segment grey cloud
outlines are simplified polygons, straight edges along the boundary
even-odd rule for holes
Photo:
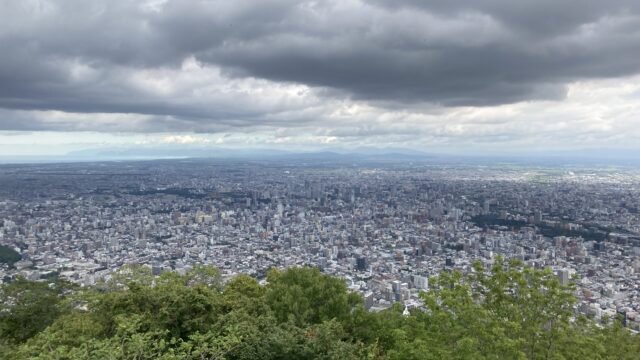
[[[624,8],[590,2],[585,8],[576,2],[570,2],[573,7],[555,6],[548,1],[523,3],[487,1],[470,14],[474,1],[455,2],[445,11],[445,2],[439,2],[433,8],[423,5],[423,11],[379,9],[363,7],[356,13],[337,8],[324,16],[300,16],[308,19],[310,25],[295,32],[271,33],[209,50],[199,58],[222,64],[237,71],[238,76],[252,75],[280,81],[292,81],[345,90],[357,99],[404,102],[435,102],[446,106],[505,104],[524,100],[561,99],[564,95],[564,84],[573,80],[633,74],[640,70],[640,63],[634,60],[640,56],[640,22],[637,1]],[[317,30],[317,24],[326,24],[333,27]],[[424,26],[425,22],[435,22],[433,26]],[[295,25],[294,19],[282,19]],[[525,33],[519,30],[524,26],[529,30]],[[497,3],[508,4],[502,9]]]
[[[213,67],[221,67],[229,80],[252,77],[311,86],[321,96],[344,96],[389,108],[424,103],[448,106],[483,106],[544,99],[555,100],[565,97],[567,83],[584,79],[626,76],[640,71],[640,2],[633,0],[608,1],[592,0],[533,0],[529,1],[467,0],[371,0],[367,1],[219,0],[171,0],[155,8],[133,0],[88,1],[78,0],[40,1],[0,1],[0,107],[18,110],[57,110],[79,113],[131,113],[178,119],[184,130],[207,131],[217,126],[285,125],[289,121],[311,121],[309,116],[280,115],[290,110],[305,111],[302,107],[287,108],[251,106],[251,101],[229,100],[225,106],[189,100],[188,92],[177,99],[156,94],[130,85],[125,77],[144,69],[179,68],[185,59],[192,56]],[[88,68],[92,76],[76,77],[73,63]],[[4,119],[0,123],[2,129],[30,128]],[[161,120],[157,128],[150,122],[148,130],[167,128]]]
[[[445,15],[474,12],[487,14],[508,25],[511,29],[536,38],[542,38],[569,32],[578,26],[594,22],[603,17],[613,17],[637,13],[640,8],[640,4],[634,0],[615,0],[611,1],[593,0],[561,0],[514,1],[494,0],[386,0],[368,0],[368,2],[392,11],[405,8],[433,12]]]

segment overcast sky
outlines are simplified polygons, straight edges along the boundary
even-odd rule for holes
[[[51,0],[0,0],[0,156],[58,154],[73,150],[96,147],[182,145],[291,149],[297,150],[368,147],[407,148],[439,152],[512,152],[594,148],[638,149],[640,145],[640,0],[324,0],[310,1],[276,0]]]

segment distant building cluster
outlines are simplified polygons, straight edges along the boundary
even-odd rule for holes
[[[466,165],[392,164],[386,163],[330,164],[299,161],[262,163],[255,161],[178,160],[157,162],[26,165],[3,166],[0,176],[0,243],[19,251],[23,259],[12,265],[1,265],[0,275],[5,281],[19,275],[35,281],[55,276],[90,286],[125,264],[146,264],[157,274],[169,270],[186,271],[196,263],[217,266],[227,278],[243,272],[262,279],[268,269],[303,265],[316,266],[326,273],[344,278],[352,290],[361,293],[368,309],[378,311],[400,301],[408,308],[423,306],[418,293],[429,289],[429,278],[449,270],[471,271],[471,264],[478,259],[488,266],[497,255],[519,259],[536,268],[552,268],[562,284],[576,283],[579,304],[575,311],[600,319],[622,315],[628,327],[640,330],[640,172],[629,169],[608,170],[489,167]]]

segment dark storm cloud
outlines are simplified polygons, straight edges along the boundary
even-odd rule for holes
[[[618,16],[638,13],[638,2],[634,0],[617,0],[613,1],[591,0],[548,0],[524,1],[484,0],[399,0],[394,1],[384,0],[368,0],[368,2],[392,11],[397,11],[398,9],[411,8],[449,16],[466,12],[474,12],[488,14],[509,26],[511,30],[523,33],[534,38],[547,37],[568,32],[581,25],[594,22],[605,16]]]
[[[284,108],[252,108],[249,102],[221,107],[218,103],[190,102],[188,90],[181,96],[163,96],[128,82],[128,77],[140,71],[163,68],[179,69],[185,59],[193,57],[213,68],[221,68],[228,80],[254,77],[279,82],[304,84],[319,89],[317,93],[344,95],[391,108],[408,103],[432,103],[446,106],[503,104],[531,100],[564,98],[566,84],[577,80],[632,75],[640,70],[640,1],[565,0],[502,1],[492,0],[385,1],[375,0],[295,1],[291,0],[177,1],[87,1],[79,0],[39,1],[3,1],[0,6],[0,108],[30,110],[56,110],[85,113],[133,113],[184,118],[186,130],[202,128],[188,123],[217,122],[241,126],[253,123],[276,121],[273,112],[288,111]],[[4,119],[0,124],[4,129],[33,128]]]
[[[524,100],[557,99],[564,96],[564,83],[578,79],[619,76],[635,73],[640,69],[640,34],[639,1],[610,2],[596,1],[444,1],[374,1],[378,7],[321,6],[311,13],[298,9],[293,16],[282,19],[290,26],[288,31],[276,31],[211,49],[199,57],[235,69],[239,75],[250,75],[283,81],[291,81],[346,90],[358,99],[387,100],[403,102],[426,101],[448,105],[488,105],[510,103]]]

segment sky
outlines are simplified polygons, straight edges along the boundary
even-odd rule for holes
[[[326,0],[306,1],[280,0],[0,0],[0,157],[63,155],[87,149],[177,147],[280,149],[302,151],[369,148],[410,149],[428,152],[483,154],[616,149],[629,152],[640,150],[640,0]]]

